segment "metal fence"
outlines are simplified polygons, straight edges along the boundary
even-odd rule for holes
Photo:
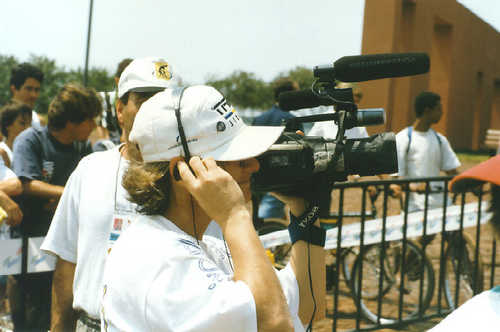
[[[477,293],[500,283],[500,274],[495,274],[496,258],[496,243],[491,231],[484,225],[490,217],[488,210],[489,194],[480,188],[474,193],[460,194],[454,197],[447,190],[450,177],[435,177],[431,178],[407,179],[337,183],[333,187],[330,214],[322,220],[324,227],[328,228],[325,248],[327,252],[327,316],[331,321],[331,331],[371,331],[386,328],[398,329],[418,323],[420,327],[415,330],[425,330]],[[288,243],[288,233],[284,230],[261,236],[264,246],[275,250]],[[411,192],[408,186],[412,184],[424,183],[426,191],[421,195],[424,205],[422,210],[411,210]],[[390,190],[391,183],[403,186],[403,199],[392,198]],[[444,201],[437,207],[431,205],[436,199]]]
[[[322,219],[323,226],[328,229],[325,248],[327,252],[327,317],[331,322],[331,331],[371,331],[389,327],[397,329],[405,326],[428,321],[432,322],[444,316],[477,293],[500,284],[500,275],[495,269],[497,264],[496,243],[491,231],[484,225],[490,217],[488,210],[489,193],[480,188],[476,191],[458,195],[452,205],[447,205],[449,177],[406,179],[338,183],[333,186],[329,214]],[[0,274],[35,273],[54,269],[53,261],[38,250],[43,238],[0,240]],[[265,247],[274,249],[276,261],[280,259],[279,255],[287,252],[276,250],[289,245],[288,231],[282,230],[263,235],[261,239]],[[420,211],[409,211],[410,201],[410,183],[425,183],[427,189],[423,197],[425,207]],[[391,198],[390,184],[398,184],[406,188],[402,199]],[[430,202],[435,198],[430,195],[440,195],[444,202],[440,207],[431,208]]]

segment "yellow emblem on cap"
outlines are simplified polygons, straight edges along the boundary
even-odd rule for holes
[[[166,62],[157,62],[155,63],[155,67],[156,77],[159,79],[170,80],[172,77],[172,75],[170,71],[169,64]]]

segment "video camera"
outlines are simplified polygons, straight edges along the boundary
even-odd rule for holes
[[[306,191],[319,187],[330,188],[335,181],[345,181],[350,173],[364,176],[395,173],[398,169],[395,135],[391,132],[377,134],[367,138],[355,139],[345,139],[345,130],[358,126],[376,125],[385,123],[385,113],[383,109],[359,110],[353,100],[352,89],[336,89],[336,80],[344,82],[358,82],[384,78],[414,75],[428,72],[430,63],[428,55],[424,53],[405,53],[403,54],[382,54],[342,57],[332,65],[316,66],[313,71],[315,81],[310,90],[284,92],[279,97],[279,107],[286,111],[316,107],[322,105],[334,107],[334,113],[292,118],[285,121],[286,128],[280,139],[258,158],[260,165],[260,170],[252,175],[252,191],[257,192],[268,192],[272,191],[295,195],[304,195]],[[288,129],[296,127],[298,123],[325,121],[332,121],[339,127],[335,140],[320,137],[299,135]]]

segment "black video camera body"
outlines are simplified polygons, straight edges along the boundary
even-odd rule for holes
[[[289,132],[285,132],[276,144],[258,158],[260,165],[260,170],[252,175],[252,191],[257,192],[268,192],[273,191],[296,196],[302,196],[305,191],[312,189],[316,186],[326,186],[331,187],[335,181],[346,181],[347,175],[354,174],[364,176],[393,173],[397,171],[397,165],[396,142],[394,133],[383,133],[360,139],[346,139],[340,142],[315,136],[303,136]]]
[[[430,64],[429,56],[424,53],[402,53],[400,54],[381,54],[343,57],[331,65],[316,66],[313,71],[316,80],[310,90],[285,92],[279,95],[279,107],[284,110],[291,110],[314,107],[321,105],[332,105],[336,112],[332,114],[326,114],[290,119],[285,122],[286,128],[294,128],[296,123],[334,120],[338,128],[337,136],[333,141],[321,137],[301,136],[294,133],[285,132],[275,145],[259,157],[260,170],[252,176],[252,191],[257,192],[267,192],[272,191],[304,197],[312,192],[327,193],[335,181],[345,181],[350,173],[363,176],[395,173],[398,169],[395,135],[391,132],[383,133],[360,139],[348,139],[344,138],[345,130],[358,126],[382,124],[386,121],[383,109],[359,110],[353,100],[352,89],[336,89],[336,80],[347,82],[357,82],[385,78],[416,75],[428,72]]]

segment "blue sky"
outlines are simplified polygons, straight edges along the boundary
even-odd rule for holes
[[[117,64],[122,58],[158,55],[166,57],[185,81],[190,84],[203,83],[208,76],[222,77],[238,69],[255,73],[259,78],[269,81],[279,73],[300,65],[308,67],[331,62],[343,56],[359,54],[361,46],[364,0],[311,0],[307,1],[291,0],[226,0],[200,1],[190,0],[176,1],[154,0],[94,0],[91,47],[89,66],[103,67],[114,73]],[[32,54],[47,56],[66,68],[84,67],[89,5],[89,0],[15,0],[5,0],[0,15],[0,55],[14,55],[23,62]],[[463,4],[500,31],[500,0],[459,0]]]

